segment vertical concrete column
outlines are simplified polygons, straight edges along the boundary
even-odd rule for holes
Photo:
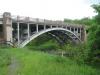
[[[18,45],[19,47],[20,41],[19,36],[20,38],[20,34],[19,29],[20,31],[19,27],[20,23],[18,21],[17,24],[17,35]]]
[[[71,27],[69,27],[70,32],[71,31]]]
[[[36,32],[38,32],[38,24],[36,24]]]
[[[66,25],[66,29],[69,29],[67,27]]]
[[[88,41],[87,40],[86,28],[84,26],[84,42]]]
[[[74,31],[73,32],[75,33],[75,26],[74,29],[73,27]]]
[[[81,27],[80,29],[80,40],[81,38]]]
[[[76,28],[75,33],[78,37],[78,28]]]
[[[78,28],[76,28],[76,33],[78,37]]]
[[[52,28],[52,25],[50,25],[50,28]]]
[[[46,25],[44,25],[44,30],[46,30]]]
[[[28,37],[29,39],[30,35],[30,24],[29,23],[27,24],[28,30],[27,29]]]
[[[3,15],[3,36],[5,41],[11,41],[12,43],[12,29],[13,31],[12,27],[12,23],[11,14],[9,12],[5,12]]]
[[[81,40],[84,42],[86,42],[86,33],[85,26],[83,26],[81,32]]]

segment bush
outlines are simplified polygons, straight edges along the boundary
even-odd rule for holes
[[[66,44],[68,45],[65,45],[59,48],[59,50],[63,51],[61,52],[66,52],[65,55],[66,56],[72,59],[82,63],[86,63],[84,62],[87,61],[89,50],[89,48],[85,45],[87,44],[82,44],[78,45],[74,46],[76,45]]]

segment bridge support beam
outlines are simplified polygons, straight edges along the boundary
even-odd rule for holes
[[[20,35],[19,31],[19,27],[20,23],[18,21],[17,24],[17,35],[18,45],[19,47],[20,41],[19,36],[20,38],[19,33]]]
[[[75,28],[73,28],[73,32],[75,33]]]
[[[80,30],[80,40],[82,35],[81,34],[81,27]]]
[[[86,42],[86,32],[85,28],[82,28],[81,31],[81,40],[84,42]]]
[[[71,27],[69,27],[70,32],[71,31]]]
[[[38,34],[38,24],[36,24],[36,31]]]
[[[28,34],[28,39],[30,36],[30,24],[29,23],[27,24],[28,30],[27,29]]]
[[[52,25],[50,25],[50,28],[52,28]]]
[[[78,37],[78,28],[76,28],[76,34]]]
[[[46,29],[46,25],[44,25],[44,31]]]

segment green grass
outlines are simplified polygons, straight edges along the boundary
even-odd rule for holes
[[[9,53],[7,49],[0,49],[0,75],[7,75],[7,68],[10,63],[10,53],[9,55],[10,51]]]
[[[100,73],[98,69],[97,71],[97,69],[90,66],[84,65],[83,64],[79,65],[74,61],[64,57],[63,58],[58,56],[52,55],[37,51],[34,51],[26,49],[22,48],[24,49],[12,48],[8,48],[10,49],[4,49],[3,53],[4,55],[5,56],[7,56],[7,58],[5,57],[3,59],[0,60],[3,62],[2,60],[5,60],[5,64],[2,65],[4,66],[0,66],[0,75],[99,75]],[[10,60],[12,62],[9,63],[8,61]],[[11,58],[9,59],[9,56]],[[2,64],[1,61],[0,64]]]

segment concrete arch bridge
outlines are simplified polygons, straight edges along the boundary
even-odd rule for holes
[[[85,28],[83,25],[78,25],[68,24],[61,21],[55,21],[42,19],[34,18],[26,17],[16,16],[12,16],[11,13],[7,12],[4,12],[0,17],[0,41],[5,40],[3,41],[8,41],[12,42],[12,45],[17,44],[17,47],[21,47],[21,48],[25,46],[31,41],[41,35],[45,33],[49,33],[50,35],[54,37],[58,40],[60,41],[64,41],[65,39],[62,39],[58,36],[61,34],[65,35],[65,37],[64,38],[68,39],[67,36],[73,40],[71,41],[77,42],[75,43],[80,43],[85,41],[86,37]]]

